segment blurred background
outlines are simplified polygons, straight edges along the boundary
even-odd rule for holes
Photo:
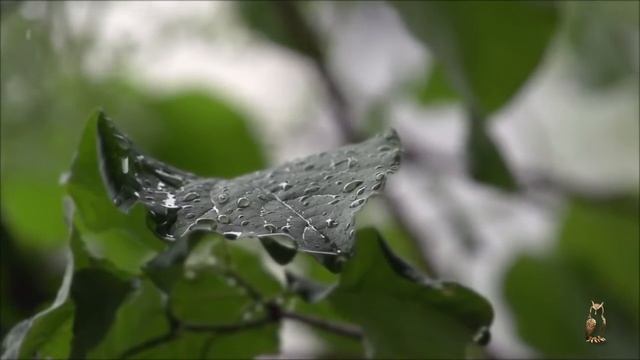
[[[2,336],[18,321],[45,307],[54,297],[63,272],[67,231],[63,217],[61,179],[69,166],[87,117],[100,106],[151,156],[204,176],[232,177],[341,145],[392,127],[397,130],[408,152],[399,173],[387,183],[388,200],[369,203],[358,225],[375,224],[400,254],[417,266],[441,278],[458,281],[489,298],[496,312],[488,353],[498,358],[531,357],[637,357],[640,316],[638,208],[639,185],[639,2],[568,2],[534,4],[524,13],[517,6],[493,13],[496,2],[464,6],[420,18],[410,5],[381,2],[319,2],[282,6],[263,3],[217,2],[71,2],[2,1],[0,41],[1,85],[1,331]],[[608,345],[597,347],[583,342],[583,325],[591,300],[606,302]],[[285,354],[312,354],[321,344],[300,334],[292,341],[292,327],[285,327],[282,337]],[[466,67],[471,69],[471,96],[456,74],[455,54],[468,54]],[[496,95],[494,89],[508,89],[508,96]]]

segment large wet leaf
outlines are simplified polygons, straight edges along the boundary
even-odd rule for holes
[[[169,240],[182,239],[197,231],[217,232],[229,239],[244,237],[271,238],[282,244],[310,253],[333,256],[350,253],[355,233],[354,216],[371,196],[382,190],[388,176],[397,170],[401,156],[400,142],[396,132],[390,131],[359,144],[347,146],[283,164],[277,167],[252,173],[232,179],[203,178],[175,168],[144,155],[115,126],[104,114],[100,112],[98,123],[99,152],[103,178],[116,205],[126,210],[139,201],[149,210],[151,222],[157,234]]]
[[[339,284],[328,297],[332,305],[347,319],[361,326],[370,352],[373,356],[383,358],[464,358],[466,347],[476,342],[488,342],[488,328],[494,318],[491,306],[483,297],[471,290],[456,283],[429,280],[394,255],[375,231],[370,228],[359,232],[354,257],[346,264]]]

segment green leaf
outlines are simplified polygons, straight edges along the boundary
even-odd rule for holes
[[[505,281],[505,296],[513,312],[520,336],[547,357],[638,358],[638,300],[639,282],[637,269],[640,262],[638,243],[638,198],[599,201],[576,198],[572,200],[567,208],[564,221],[559,231],[557,246],[549,256],[539,257],[521,256],[507,273]],[[591,300],[605,303],[607,321],[606,338],[616,346],[595,346],[584,341],[584,324]]]
[[[68,255],[68,260],[64,276],[55,300],[49,307],[30,318],[19,323],[7,334],[3,342],[3,350],[2,359],[33,358],[38,354],[43,357],[49,356],[56,357],[68,357],[71,350],[71,341],[72,337],[71,324],[74,320],[74,305],[70,298],[70,292],[75,270],[87,264],[87,255],[79,244],[79,233],[73,228],[70,243],[72,251]]]
[[[354,214],[359,211],[369,198],[382,190],[387,176],[397,170],[401,157],[400,140],[393,130],[359,144],[352,145],[287,163],[271,169],[251,173],[234,179],[200,178],[190,173],[179,170],[142,155],[105,115],[100,112],[98,126],[102,171],[107,186],[116,203],[125,210],[138,200],[149,210],[158,234],[169,240],[186,238],[193,231],[217,232],[232,240],[241,237],[267,237],[284,239],[300,250],[321,256],[328,266],[337,267],[334,255],[348,254],[351,249],[354,233]]]
[[[498,109],[511,99],[539,64],[550,40],[555,31],[558,17],[554,4],[542,2],[468,1],[407,1],[391,3],[397,8],[411,31],[433,51],[439,61],[443,65],[449,80],[474,111],[484,116]]]
[[[186,91],[175,95],[142,99],[141,105],[148,109],[148,113],[144,121],[128,122],[124,123],[133,135],[138,135],[142,145],[155,157],[175,166],[197,173],[202,176],[232,177],[263,168],[267,163],[256,134],[252,132],[251,124],[245,114],[226,103],[201,91]],[[130,117],[131,113],[123,113]],[[147,133],[152,131],[152,137]]]
[[[640,231],[638,224],[640,205],[637,198],[618,198],[606,201],[597,201],[582,199],[574,199],[568,209],[560,235],[558,251],[569,261],[584,272],[588,273],[592,281],[599,283],[632,317],[636,323],[640,322],[640,315],[638,305],[640,301],[640,274],[637,270],[640,263]]]
[[[323,301],[332,290],[332,286],[327,286],[288,271],[286,273],[287,287],[289,291],[299,296],[304,301],[293,300],[293,308],[296,313],[308,315],[317,318],[342,324],[347,323],[346,319],[338,314],[328,301]],[[310,332],[323,344],[322,349],[318,355],[323,358],[360,358],[364,357],[364,349],[362,341],[310,326],[306,326],[306,330]],[[299,324],[304,327],[304,322]]]
[[[493,312],[490,304],[482,297],[471,290],[455,283],[447,282],[438,282],[427,279],[394,255],[375,231],[370,229],[366,229],[359,232],[355,255],[346,265],[338,286],[328,297],[332,305],[347,319],[360,325],[363,329],[369,350],[375,357],[388,358],[424,358],[435,357],[458,358],[465,356],[465,348],[474,341],[488,336],[488,328],[493,318]]]
[[[74,334],[71,358],[84,358],[92,348],[99,344],[102,339],[107,333],[113,321],[118,308],[131,290],[130,284],[113,273],[104,269],[94,267],[79,270],[75,273],[71,293],[76,309],[74,324]]]
[[[143,280],[136,282],[136,289],[129,294],[117,311],[112,325],[100,344],[90,352],[88,357],[94,359],[98,358],[111,359],[117,358],[127,349],[169,332],[169,324],[165,314],[165,301],[161,292],[148,280]]]
[[[419,102],[426,105],[434,103],[452,102],[459,99],[459,95],[452,86],[447,78],[442,64],[438,63],[437,62],[428,75],[428,78],[422,80],[415,85],[415,90],[416,96]]]
[[[470,119],[470,127],[466,147],[469,170],[473,179],[482,183],[492,185],[507,191],[514,191],[518,189],[518,185],[516,180],[510,170],[504,157],[495,143],[489,136],[486,128],[479,119]]]
[[[264,302],[279,296],[282,291],[282,286],[262,265],[260,259],[255,252],[251,252],[238,244],[228,243],[218,236],[205,239],[195,247],[185,262],[184,273],[175,283],[171,291],[171,308],[176,317],[184,321],[191,323],[214,325],[228,325],[265,315]]]
[[[145,214],[142,208],[137,208],[128,215],[120,212],[113,206],[110,198],[102,184],[98,160],[98,146],[97,131],[98,117],[96,113],[88,122],[73,162],[70,173],[66,182],[66,187],[77,208],[74,223],[82,234],[82,239],[86,244],[93,257],[107,259],[118,268],[132,274],[140,274],[142,265],[152,258],[163,245],[145,225]]]
[[[279,348],[278,327],[274,325],[267,325],[251,329],[244,329],[240,332],[214,334],[208,333],[183,333],[174,340],[149,349],[136,355],[135,359],[179,359],[184,358],[203,359],[244,359],[255,358],[261,355],[270,355],[277,354]]]

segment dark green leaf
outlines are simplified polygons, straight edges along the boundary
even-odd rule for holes
[[[471,119],[469,132],[466,147],[469,170],[472,178],[482,183],[489,184],[508,191],[515,191],[518,187],[516,180],[508,167],[505,159],[496,144],[487,133],[487,129],[479,119]]]
[[[98,125],[105,183],[116,202],[125,209],[136,201],[142,202],[150,212],[158,234],[170,240],[185,238],[193,231],[208,231],[220,233],[230,240],[240,237],[274,237],[285,239],[300,250],[333,258],[350,252],[354,234],[354,214],[361,209],[369,197],[382,190],[387,176],[397,170],[401,157],[400,142],[396,133],[391,131],[362,143],[345,147],[287,163],[272,169],[252,173],[230,180],[211,178],[199,178],[142,155],[124,135],[101,112]]]
[[[107,333],[114,319],[117,309],[131,290],[130,284],[107,270],[96,268],[88,268],[77,271],[74,275],[74,279],[71,290],[71,296],[76,307],[76,312],[74,322],[74,334],[71,358],[84,358],[90,349],[99,344],[102,339]]]
[[[100,358],[111,359],[118,358],[125,350],[168,332],[169,326],[165,313],[165,301],[160,291],[149,280],[143,280],[136,283],[136,289],[129,294],[117,311],[111,327],[98,346],[90,352],[88,357],[93,359]]]
[[[487,336],[489,326],[493,318],[493,312],[489,303],[482,297],[471,290],[455,283],[428,280],[394,255],[374,230],[367,229],[359,232],[355,255],[346,265],[338,286],[327,298],[337,310],[349,320],[359,324],[365,333],[366,343],[375,357],[390,358],[423,358],[436,357],[457,358],[464,357],[466,347],[474,341]]]
[[[75,225],[82,234],[82,240],[87,244],[87,248],[94,257],[107,259],[118,268],[132,274],[140,274],[142,265],[152,258],[163,245],[145,226],[145,211],[139,207],[135,208],[129,216],[118,211],[113,205],[102,183],[97,155],[98,151],[97,127],[98,115],[91,117],[87,125],[72,165],[71,171],[66,183],[67,191],[72,197],[77,210],[74,220]]]
[[[296,247],[290,246],[286,246],[289,244],[286,242],[278,242],[275,238],[271,237],[263,237],[259,239],[263,246],[269,254],[277,263],[281,265],[285,265],[291,262],[297,253]]]
[[[514,95],[538,65],[556,28],[557,12],[554,4],[545,2],[521,1],[517,2],[499,1],[405,1],[393,2],[411,31],[428,45],[445,69],[451,83],[468,103],[474,111],[484,116],[500,108]]]
[[[70,292],[75,271],[86,266],[88,260],[86,252],[81,246],[78,232],[73,228],[70,243],[72,251],[68,254],[68,261],[63,280],[55,300],[49,307],[30,318],[19,323],[4,338],[2,359],[33,358],[37,353],[44,357],[48,356],[57,357],[68,357],[71,350],[72,331],[71,326],[74,321],[74,305],[70,298]]]

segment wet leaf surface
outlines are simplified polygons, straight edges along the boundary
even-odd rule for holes
[[[348,254],[351,250],[355,232],[354,214],[359,211],[369,198],[383,189],[388,176],[398,169],[401,156],[400,140],[393,130],[362,143],[348,146],[289,162],[273,168],[244,175],[233,179],[203,178],[175,168],[142,154],[134,145],[104,114],[99,113],[98,134],[102,174],[114,203],[125,210],[140,201],[149,211],[152,225],[159,236],[169,240],[182,239],[197,231],[216,232],[231,240],[243,237],[269,238],[285,246],[320,255],[333,255]],[[331,256],[331,260],[324,260],[329,267],[339,268],[339,257]],[[278,258],[283,263],[287,258]]]

